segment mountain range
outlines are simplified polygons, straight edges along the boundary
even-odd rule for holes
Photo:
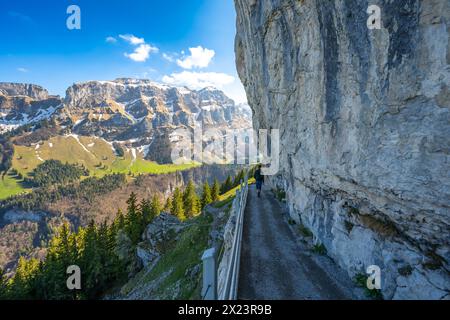
[[[68,88],[64,98],[51,95],[41,86],[30,84],[0,83],[0,133],[10,131],[22,126],[28,125],[32,127],[43,120],[47,120],[57,125],[51,134],[46,133],[47,137],[71,134],[83,136],[94,136],[110,142],[126,143],[131,146],[145,151],[145,158],[162,163],[170,161],[170,133],[177,128],[192,128],[200,123],[203,128],[230,129],[242,129],[251,127],[251,110],[246,104],[237,104],[218,89],[209,87],[199,90],[191,90],[186,87],[174,87],[147,80],[122,78],[111,81],[92,81],[75,84]],[[36,140],[28,136],[27,143],[36,143],[43,139],[42,134],[36,134]]]
[[[205,129],[251,129],[251,109],[246,105],[239,105],[216,88],[208,87],[197,91],[182,87],[172,87],[147,80],[117,79],[112,81],[92,81],[75,84],[67,89],[65,97],[50,95],[46,89],[35,84],[0,83],[0,268],[12,273],[20,256],[24,254],[30,257],[42,257],[53,226],[59,226],[64,219],[68,219],[74,228],[85,225],[92,220],[98,223],[111,220],[119,209],[126,210],[128,196],[134,192],[144,199],[157,195],[163,200],[168,197],[176,186],[182,186],[192,179],[200,184],[207,180],[212,183],[214,178],[224,181],[228,175],[234,175],[234,166],[214,167],[200,166],[196,163],[181,165],[171,164],[172,132],[180,128],[191,128],[200,125]],[[49,160],[54,160],[86,168],[89,174],[69,187],[71,191],[51,199],[48,197],[58,191],[52,188],[44,190],[29,183],[35,169]],[[95,191],[78,191],[86,185],[92,185]]]

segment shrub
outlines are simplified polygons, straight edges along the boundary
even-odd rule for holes
[[[411,275],[413,270],[411,266],[410,265],[406,265],[406,266],[399,268],[398,271],[399,274],[406,277],[407,276]]]
[[[322,244],[315,244],[313,247],[312,251],[315,253],[322,255],[326,255],[327,251],[325,246]]]
[[[350,233],[352,230],[354,226],[353,223],[349,222],[350,221],[346,221],[345,220],[344,225],[348,233]]]
[[[354,279],[353,279],[357,286],[364,288],[365,293],[367,297],[378,300],[384,299],[383,298],[381,290],[377,289],[369,289],[367,286],[367,279],[368,279],[367,275],[363,274],[364,273],[360,273],[356,275],[355,275]]]
[[[281,189],[282,188],[278,188],[274,190],[273,191],[278,201],[283,202],[281,201],[285,201],[286,197],[286,193],[285,190]]]
[[[313,233],[309,230],[311,229],[309,229],[302,224],[299,226],[299,230],[301,234],[305,237],[312,237],[313,235]]]

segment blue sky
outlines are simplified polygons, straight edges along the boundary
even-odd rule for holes
[[[20,0],[14,1],[0,0],[0,81],[34,83],[44,86],[53,94],[64,95],[66,88],[76,82],[92,80],[109,80],[121,77],[146,78],[175,85],[186,85],[194,89],[207,85],[214,85],[222,89],[235,100],[241,101],[245,100],[245,94],[236,72],[234,60],[235,12],[232,0],[71,0]],[[73,4],[79,6],[81,13],[81,30],[69,30],[66,25],[66,20],[70,15],[66,13],[68,6]]]

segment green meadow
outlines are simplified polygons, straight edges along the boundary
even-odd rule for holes
[[[4,199],[9,197],[15,195],[19,194],[23,192],[27,192],[27,190],[22,187],[21,182],[17,177],[11,176],[9,173],[2,178],[0,178],[0,199]]]
[[[181,165],[167,164],[163,165],[150,161],[144,159],[144,154],[135,147],[134,151],[130,148],[123,147],[125,156],[121,157],[117,156],[111,144],[104,140],[96,137],[72,136],[57,136],[33,146],[14,146],[14,155],[12,163],[12,168],[17,170],[23,177],[27,177],[31,171],[46,160],[52,159],[67,163],[83,165],[90,171],[91,176],[101,177],[108,174],[118,173],[122,173],[134,176],[140,174],[165,174],[177,171],[185,170],[199,165],[194,163]],[[0,199],[4,199],[10,196],[29,191],[22,186],[20,180],[16,177],[7,174],[0,182]]]

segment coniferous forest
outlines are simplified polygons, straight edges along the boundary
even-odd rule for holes
[[[44,183],[42,187],[36,188],[30,193],[13,196],[0,202],[0,206],[6,210],[10,208],[18,208],[27,211],[42,208],[46,203],[53,202],[63,197],[78,198],[83,198],[89,202],[97,195],[118,188],[126,183],[126,178],[125,174],[111,174],[101,178],[95,177],[89,177],[77,183],[59,184],[48,184]]]
[[[220,194],[228,191],[238,185],[240,180],[244,175],[244,171],[240,171],[233,180],[230,176],[220,187],[219,181],[215,180],[212,189],[206,181],[198,194],[193,181],[189,181],[184,189],[176,188],[164,206],[159,198],[155,196],[148,200],[137,201],[137,194],[132,193],[128,199],[126,212],[118,210],[112,223],[108,224],[105,222],[97,225],[92,221],[86,226],[73,230],[68,222],[61,225],[54,236],[49,242],[45,259],[41,260],[34,258],[28,259],[21,257],[14,275],[8,280],[0,269],[0,299],[13,299],[17,300],[30,299],[73,300],[98,299],[108,290],[125,281],[131,273],[135,272],[136,258],[134,253],[145,229],[162,210],[174,215],[182,221],[198,216],[206,205],[218,200]],[[78,266],[82,272],[81,281],[81,290],[69,290],[66,283],[68,278],[67,268],[73,265]],[[95,181],[90,178],[80,183],[88,194],[91,185],[102,185],[102,180]],[[107,186],[109,179],[121,179],[120,175],[102,177]],[[55,190],[56,194],[67,191],[61,186]]]
[[[48,160],[37,166],[31,173],[31,178],[26,179],[30,184],[36,187],[46,187],[54,185],[62,185],[77,181],[83,176],[89,176],[89,171],[85,167],[67,163],[65,164],[58,160]]]

